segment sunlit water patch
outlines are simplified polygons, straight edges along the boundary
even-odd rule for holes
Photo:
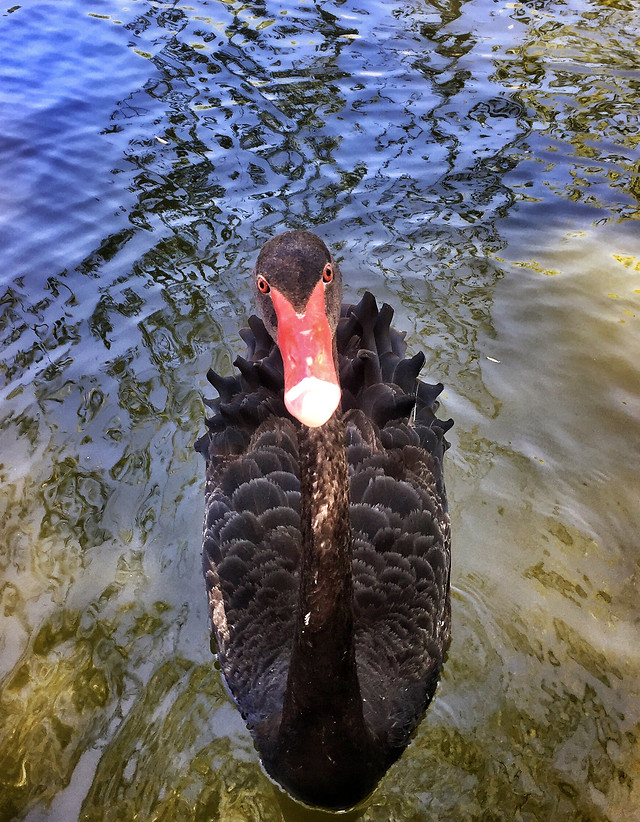
[[[444,411],[457,420],[447,458],[454,545],[453,638],[438,694],[409,749],[358,816],[366,820],[631,820],[640,818],[638,575],[640,280],[638,117],[640,10],[637,0],[515,3],[489,2],[269,3],[27,2],[0,11],[1,56],[0,311],[0,512],[3,538],[0,550],[0,820],[272,820],[305,818],[264,776],[241,719],[227,697],[211,653],[199,553],[203,466],[191,448],[201,431],[207,368],[229,373],[242,346],[237,332],[252,309],[248,275],[260,243],[282,228],[310,227],[324,237],[341,260],[350,299],[367,288],[391,304],[413,350],[426,349],[428,375],[445,383]]]

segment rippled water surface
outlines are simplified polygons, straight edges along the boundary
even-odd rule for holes
[[[228,374],[242,348],[238,332],[252,308],[248,277],[258,246],[284,227],[315,229],[340,257],[350,299],[367,288],[396,307],[396,326],[407,329],[411,350],[426,349],[428,375],[447,384],[443,412],[456,418],[447,464],[454,540],[453,638],[438,694],[411,746],[360,813],[363,820],[640,821],[639,451],[640,383],[640,1],[636,0],[433,1],[192,0],[188,4],[105,0],[17,0],[0,8],[0,572],[0,820],[121,820],[297,820],[302,813],[278,794],[261,770],[247,732],[223,689],[211,652],[199,552],[204,466],[191,447],[202,430],[204,375],[211,365]]]

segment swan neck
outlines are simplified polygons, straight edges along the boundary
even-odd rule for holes
[[[301,512],[302,558],[299,601],[300,633],[312,637],[324,627],[335,623],[352,628],[352,554],[349,512],[349,481],[346,454],[344,424],[334,415],[325,425],[314,429],[300,426],[298,435],[301,490]]]
[[[352,790],[366,791],[378,765],[373,738],[365,724],[356,666],[353,618],[352,548],[349,515],[349,484],[344,427],[338,412],[323,426],[313,429],[300,426],[298,439],[301,482],[301,527],[303,543],[298,611],[279,735],[279,760],[284,782],[299,790],[310,774],[327,789],[347,798]]]
[[[302,547],[297,620],[290,669],[291,675],[301,674],[314,675],[320,666],[323,679],[322,688],[330,688],[332,678],[337,677],[357,688],[353,631],[353,611],[352,552],[349,513],[349,483],[344,426],[337,413],[325,425],[315,428],[299,425],[298,438],[301,491],[301,525]],[[316,680],[312,691],[317,691],[318,684]]]

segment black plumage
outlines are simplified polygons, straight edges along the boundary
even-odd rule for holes
[[[242,334],[248,353],[235,361],[240,375],[224,378],[210,371],[208,377],[220,397],[207,403],[214,413],[196,447],[208,460],[202,560],[221,671],[251,731],[266,771],[298,799],[324,808],[346,808],[367,795],[393,761],[400,756],[434,694],[450,632],[450,537],[442,463],[447,444],[444,435],[452,423],[435,417],[441,385],[429,386],[417,380],[425,355],[405,358],[404,336],[390,327],[393,311],[366,293],[357,306],[342,306],[339,269],[320,240],[308,232],[289,232],[270,241],[261,252],[254,272],[263,321],[253,316]],[[279,290],[301,315],[321,277],[341,388],[341,405],[326,423],[310,428],[292,417],[285,407],[283,357],[275,340],[281,334],[269,291]]]

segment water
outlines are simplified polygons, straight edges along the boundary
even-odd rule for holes
[[[396,326],[407,329],[411,350],[426,349],[428,375],[447,384],[443,411],[456,419],[447,466],[454,541],[453,637],[439,692],[413,743],[360,813],[363,820],[640,820],[640,672],[638,618],[640,275],[640,4],[635,0],[502,0],[293,3],[202,0],[180,3],[27,1],[0,10],[0,249],[0,460],[2,540],[0,554],[0,820],[295,820],[301,816],[269,783],[212,663],[199,550],[204,465],[191,447],[201,431],[207,367],[227,372],[242,346],[237,332],[252,309],[248,273],[263,240],[285,227],[316,229],[340,257],[350,300],[367,288],[396,307]]]

